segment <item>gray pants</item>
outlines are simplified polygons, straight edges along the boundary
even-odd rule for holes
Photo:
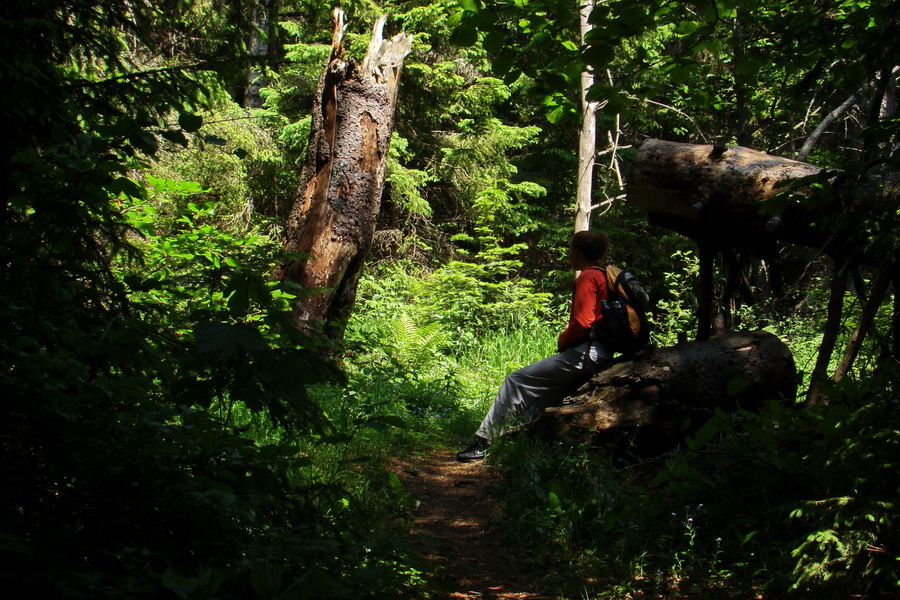
[[[526,420],[549,406],[557,405],[567,396],[583,384],[612,358],[612,353],[597,341],[586,341],[514,372],[505,378],[492,405],[478,430],[476,435],[489,440],[501,435],[512,419]]]

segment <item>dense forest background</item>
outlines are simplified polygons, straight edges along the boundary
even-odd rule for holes
[[[474,429],[505,373],[550,353],[566,313],[571,279],[564,253],[574,222],[581,72],[592,72],[598,134],[591,227],[611,234],[611,260],[639,272],[653,303],[654,343],[667,346],[696,333],[698,258],[695,242],[649,224],[645,214],[625,202],[627,166],[644,139],[736,144],[823,166],[834,176],[809,183],[815,192],[800,200],[783,196],[763,208],[774,216],[798,201],[814,208],[834,196],[835,180],[854,193],[822,226],[849,242],[839,254],[783,243],[771,257],[740,256],[748,294],[726,296],[725,265],[716,264],[717,309],[732,327],[771,330],[791,346],[801,378],[797,402],[772,399],[760,413],[718,414],[679,450],[650,460],[524,438],[501,442],[490,459],[501,471],[509,541],[545,549],[556,561],[547,589],[563,598],[740,597],[895,597],[900,585],[897,364],[897,85],[900,3],[889,0],[713,0],[673,3],[660,0],[597,0],[583,41],[576,2],[553,0],[346,1],[348,53],[363,56],[374,20],[388,11],[388,34],[404,31],[416,36],[404,66],[381,213],[356,305],[340,346],[298,329],[289,318],[291,301],[305,291],[270,277],[281,260],[281,227],[294,199],[310,127],[310,107],[331,43],[331,5],[307,0],[137,0],[6,0],[0,5],[2,164],[0,320],[0,448],[2,455],[0,583],[11,596],[73,597],[288,598],[428,597],[429,581],[406,533],[411,500],[384,465],[393,456],[456,448]]]

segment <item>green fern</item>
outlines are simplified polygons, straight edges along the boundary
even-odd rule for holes
[[[419,327],[410,315],[402,313],[388,326],[391,337],[388,346],[391,358],[405,368],[413,370],[423,369],[440,356],[440,351],[446,347],[450,340],[450,333],[444,329],[443,323],[435,321]]]

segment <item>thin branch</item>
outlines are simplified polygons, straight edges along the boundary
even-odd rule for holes
[[[199,70],[203,65],[210,65],[213,63],[206,61],[201,61],[194,64],[160,68],[125,74],[110,78],[97,81],[79,80],[62,86],[66,89],[77,88],[83,88],[102,87],[115,84],[124,81],[147,78],[154,75],[178,72]]]
[[[846,287],[849,269],[847,265],[838,263],[836,259],[831,282],[826,321],[823,331],[823,336],[819,349],[816,362],[810,378],[810,384],[805,401],[806,406],[816,405],[823,400],[822,383],[826,380],[828,367],[837,341],[843,309],[844,294]]]
[[[615,150],[616,151],[632,148],[634,146],[629,144],[630,145],[622,145],[615,148],[610,147],[604,150],[600,151],[596,154],[596,158],[599,158]]]
[[[886,296],[894,267],[895,265],[888,263],[872,282],[869,299],[864,302],[863,310],[858,323],[846,346],[844,355],[832,378],[834,382],[839,382],[849,373],[860,350],[864,339],[874,320],[876,312],[883,302]]]
[[[796,158],[798,161],[805,161],[820,138],[836,119],[842,115],[859,102],[860,98],[867,90],[875,85],[875,81],[873,80],[865,83],[852,95],[840,105],[823,118],[819,124],[807,138]],[[900,71],[900,67],[894,67],[891,73],[892,76],[896,76]]]
[[[620,200],[624,200],[626,197],[625,193],[614,197],[607,196],[605,200],[591,206],[592,211],[601,207],[604,207],[603,211],[599,214],[601,216],[607,213],[612,207],[615,201]]]
[[[693,117],[678,108],[656,101],[645,98],[640,98],[635,96],[629,95],[629,99],[643,102],[659,106],[675,112],[687,118],[695,127],[697,131],[705,143],[709,143],[707,136],[702,131]]]
[[[612,152],[611,155],[609,169],[613,171],[616,175],[618,184],[621,189],[623,186],[623,178],[620,170],[617,156],[619,145],[619,141],[621,134],[621,129],[620,124],[621,116],[618,112],[616,115],[616,128],[615,139],[613,139],[612,133],[608,131],[607,133],[610,143]]]
[[[840,105],[829,113],[810,134],[797,154],[796,160],[801,161],[805,161],[815,145],[827,129],[840,116],[846,112],[852,107],[857,104],[862,93],[872,85],[872,82],[868,82],[862,86],[852,95]]]

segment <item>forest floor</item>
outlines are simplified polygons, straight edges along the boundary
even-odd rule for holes
[[[547,561],[533,555],[529,548],[504,543],[502,531],[502,505],[491,489],[498,477],[491,467],[480,462],[459,463],[451,451],[437,450],[424,457],[410,459],[395,466],[406,491],[417,503],[412,513],[412,532],[431,570],[428,576],[432,584],[433,600],[487,599],[494,600],[551,600],[557,596],[542,594],[541,582],[549,573],[538,564]]]

